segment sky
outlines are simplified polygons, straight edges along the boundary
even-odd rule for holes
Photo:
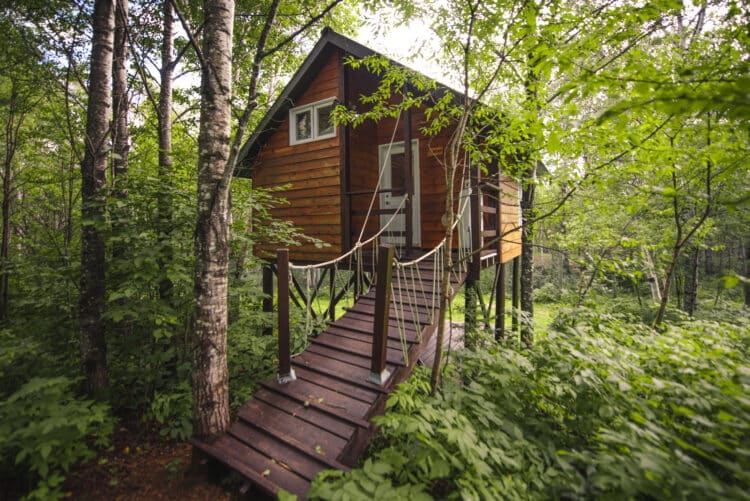
[[[351,38],[368,47],[389,57],[402,64],[442,83],[456,87],[461,85],[448,76],[448,72],[444,71],[431,55],[438,50],[437,38],[431,30],[427,21],[423,19],[411,19],[408,24],[397,25],[398,20],[387,18],[388,14],[379,13],[378,17],[374,17],[370,14],[365,15],[365,23],[357,35]]]

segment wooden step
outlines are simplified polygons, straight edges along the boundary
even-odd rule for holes
[[[317,462],[323,462],[332,467],[337,468],[336,463],[329,460],[335,460],[346,445],[347,440],[309,422],[299,419],[292,415],[259,399],[252,399],[244,405],[238,414],[241,420],[255,427],[284,441]]]
[[[372,343],[365,342],[352,339],[345,337],[332,335],[328,332],[324,332],[312,340],[312,345],[318,345],[339,350],[362,357],[369,363],[372,355]],[[394,349],[387,346],[386,353],[387,361],[396,365],[404,365],[403,360],[402,348]]]
[[[374,304],[372,308],[360,305],[359,307],[355,306],[349,311],[361,313],[365,315],[369,314],[372,318],[370,321],[358,319],[348,315],[342,317],[331,324],[332,327],[337,327],[366,334],[372,337],[374,317]],[[415,324],[409,317],[407,321],[403,324],[410,325],[412,329],[404,328],[403,336],[407,342],[412,343],[418,342],[418,333],[414,330]],[[400,342],[401,338],[401,334],[397,326],[389,324],[388,333],[388,338]]]
[[[337,337],[341,337],[349,339],[357,340],[362,342],[371,343],[372,337],[372,333],[365,333],[348,329],[349,328],[339,327],[331,325],[326,329],[325,333]],[[387,347],[390,349],[395,349],[400,350],[401,346],[400,339],[387,338]]]
[[[282,384],[275,381],[260,382],[261,386],[291,397],[300,402],[308,402],[311,406],[314,402],[317,407],[324,408],[335,414],[338,413],[354,419],[364,419],[371,404],[366,402],[338,392],[315,382],[304,379],[301,374],[301,370],[296,370],[298,379],[290,383]]]
[[[270,458],[247,446],[231,435],[225,433],[210,444],[194,439],[190,442],[200,450],[236,471],[269,494],[276,496],[281,485],[287,491],[302,497],[309,489],[309,482],[303,477],[285,468]]]
[[[370,369],[356,366],[330,358],[306,351],[291,360],[294,367],[301,367],[367,389],[371,389],[383,393],[388,393],[385,388],[368,381],[370,374]],[[386,364],[386,369],[392,374],[397,366],[390,364]]]

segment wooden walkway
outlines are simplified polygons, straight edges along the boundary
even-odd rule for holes
[[[195,447],[234,470],[268,494],[275,496],[280,488],[304,498],[318,471],[331,468],[345,470],[355,465],[375,431],[369,418],[383,413],[388,394],[408,376],[436,329],[437,320],[430,324],[426,306],[420,305],[416,319],[409,313],[405,324],[408,364],[404,361],[395,308],[391,305],[387,346],[387,366],[390,376],[383,387],[369,382],[375,303],[375,287],[362,297],[340,318],[330,324],[326,331],[315,338],[304,352],[291,360],[297,379],[284,385],[274,380],[263,382],[251,400],[239,410],[237,420],[226,433],[211,443],[193,440]],[[429,297],[440,293],[432,288],[433,262],[425,259],[420,265],[422,293]],[[467,277],[453,275],[452,297]],[[394,293],[397,298],[401,292],[394,283]]]

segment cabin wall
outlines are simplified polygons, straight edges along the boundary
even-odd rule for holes
[[[420,198],[421,248],[433,248],[441,241],[445,234],[445,230],[441,222],[445,207],[446,184],[444,167],[448,141],[453,131],[449,126],[436,136],[423,136],[420,129],[426,125],[426,117],[423,109],[411,110],[411,138],[419,140],[419,149],[412,152],[419,155],[420,175]],[[393,136],[393,142],[399,142],[404,140],[403,116],[400,118],[395,134],[396,119],[383,119],[378,124],[378,135],[377,144],[388,144]],[[458,172],[454,187],[454,209],[458,209],[458,201],[461,184],[461,172]],[[458,239],[454,239],[455,247]]]
[[[329,247],[319,248],[309,242],[297,247],[290,247],[290,258],[294,261],[323,261],[339,256],[342,247],[341,228],[340,148],[341,140],[340,129],[335,137],[296,145],[289,145],[289,114],[260,151],[253,168],[253,181],[255,187],[266,188],[289,184],[289,189],[279,193],[276,197],[285,199],[289,202],[271,210],[272,216],[277,219],[290,221],[307,235],[315,237],[328,243]],[[331,97],[341,98],[338,67],[338,54],[333,50],[300,97],[293,102],[293,107],[304,105]],[[270,243],[257,246],[256,251],[259,255],[274,255],[277,244]]]
[[[520,203],[519,194],[519,187],[518,183],[507,176],[501,176],[501,183],[502,190],[501,201],[501,228],[503,233],[509,232],[502,237],[502,253],[501,262],[506,262],[516,257],[521,255]]]
[[[368,219],[365,215],[372,200],[373,194],[378,182],[378,172],[379,166],[377,132],[377,125],[371,121],[366,121],[357,127],[350,129],[349,166],[350,187],[352,192],[366,192],[366,194],[352,195],[351,200],[352,215],[351,220],[352,243],[356,242],[367,219],[367,223],[362,239],[365,240],[376,233],[379,228],[379,218],[378,214],[371,214]],[[354,70],[350,69],[348,80],[349,86],[350,106],[356,107],[359,112],[363,112],[368,109],[359,102],[359,96],[371,94],[376,88],[377,84],[374,75],[363,69]],[[378,209],[380,199],[376,196],[372,209]]]

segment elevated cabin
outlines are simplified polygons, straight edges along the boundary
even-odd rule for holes
[[[427,137],[419,131],[426,121],[424,108],[402,112],[399,118],[368,121],[356,127],[333,125],[329,114],[338,103],[362,112],[365,108],[359,97],[371,94],[378,86],[378,77],[363,67],[354,69],[345,62],[350,57],[362,59],[376,52],[329,29],[324,29],[320,39],[243,148],[237,175],[252,178],[255,187],[266,188],[289,185],[289,189],[278,194],[289,202],[272,210],[273,217],[290,221],[308,235],[326,242],[330,246],[322,247],[310,243],[290,249],[291,260],[301,263],[318,263],[333,259],[380,230],[381,226],[389,224],[383,240],[411,250],[432,249],[444,236],[443,216],[446,187],[443,159],[453,128],[447,127],[437,135]],[[518,184],[500,173],[495,161],[488,173],[475,166],[454,187],[456,203],[473,193],[471,204],[464,204],[466,224],[460,230],[475,249],[480,245],[500,256],[501,264],[521,254]],[[275,245],[269,241],[255,250],[262,255],[272,256]],[[498,226],[507,234],[498,242]],[[439,91],[451,90],[444,86],[439,86]]]

